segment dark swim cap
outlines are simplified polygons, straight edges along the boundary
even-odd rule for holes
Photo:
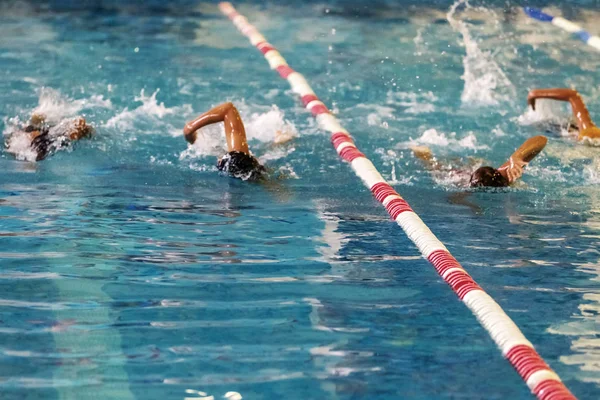
[[[478,168],[471,176],[470,183],[470,187],[505,187],[509,185],[509,181],[502,175],[501,175],[497,169],[487,166]]]
[[[237,151],[232,151],[223,156],[218,162],[217,165],[218,170],[228,174],[233,177],[242,179],[243,180],[260,180],[261,178],[265,178],[266,172],[266,168],[260,164],[256,158],[248,154]]]

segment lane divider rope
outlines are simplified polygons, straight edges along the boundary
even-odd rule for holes
[[[568,32],[577,36],[582,41],[600,51],[600,37],[591,34],[578,25],[561,17],[555,17],[545,13],[538,9],[530,7],[524,7],[524,11],[529,17],[538,21],[550,23]]]
[[[356,174],[370,190],[375,198],[382,203],[392,218],[396,221],[418,248],[424,257],[432,264],[439,274],[473,313],[501,350],[504,356],[518,372],[533,393],[541,400],[571,400],[576,399],[561,381],[557,374],[547,365],[515,324],[502,309],[471,277],[423,222],[404,199],[387,183],[372,163],[358,148],[350,135],[317,96],[303,76],[291,68],[275,47],[228,2],[221,2],[219,8],[265,57],[272,69],[277,71],[282,78],[287,80],[295,93],[300,96],[303,104],[315,117],[320,127],[331,134],[331,141],[338,155],[350,164]]]

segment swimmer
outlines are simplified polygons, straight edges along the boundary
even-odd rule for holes
[[[550,99],[562,101],[568,101],[571,105],[573,115],[577,121],[578,141],[594,141],[600,139],[600,130],[593,122],[580,94],[576,90],[555,88],[549,89],[535,89],[530,91],[528,95],[528,104],[535,110],[536,99]]]
[[[63,120],[58,124],[53,126],[48,123],[44,115],[34,113],[25,127],[11,134],[5,144],[10,150],[11,141],[14,141],[19,136],[23,135],[30,144],[31,149],[35,152],[35,160],[40,161],[61,148],[67,147],[69,144],[82,138],[90,136],[93,132],[93,128],[87,124],[83,117],[78,117],[74,119]]]
[[[220,105],[204,113],[186,124],[184,128],[185,139],[191,144],[195,143],[197,136],[197,130],[205,126],[216,123],[223,122],[225,129],[225,134],[227,145],[227,153],[217,161],[217,168],[221,171],[233,177],[239,178],[243,180],[259,180],[266,177],[267,172],[265,167],[261,165],[257,159],[251,155],[248,147],[245,129],[238,111],[232,103],[228,102]]]
[[[482,166],[470,175],[469,184],[470,187],[506,187],[512,184],[519,179],[522,175],[524,167],[536,156],[540,153],[547,143],[547,138],[544,136],[536,136],[525,141],[510,157],[504,164],[497,169],[489,166]],[[435,159],[429,148],[422,146],[417,146],[412,148],[413,152],[417,158],[421,159],[431,171],[442,171],[457,175],[464,175],[468,174],[468,168],[450,169]]]

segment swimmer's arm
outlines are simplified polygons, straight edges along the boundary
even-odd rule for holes
[[[575,90],[563,88],[553,88],[549,89],[535,89],[530,91],[528,97],[528,103],[535,111],[535,105],[536,99],[541,98],[563,101],[568,101],[571,105],[573,114],[577,121],[580,132],[586,130],[586,129],[595,127],[595,125],[591,119],[590,115],[579,93]]]
[[[226,103],[218,106],[202,114],[195,119],[191,121],[187,122],[183,130],[185,138],[188,142],[193,144],[197,137],[197,130],[208,125],[224,121],[225,114],[228,110],[230,103]]]
[[[507,178],[510,183],[512,183],[521,177],[523,168],[543,150],[547,142],[547,138],[540,135],[527,139],[511,156],[498,170],[501,174]]]
[[[232,103],[228,102],[220,105],[204,113],[186,124],[184,128],[185,139],[190,143],[194,143],[197,137],[197,130],[208,125],[224,121],[226,137],[228,146],[228,151],[240,151],[248,154],[249,150],[247,145],[245,129],[238,111]]]
[[[556,88],[552,88],[548,89],[534,89],[529,92],[527,101],[530,106],[535,110],[535,103],[538,98],[558,100],[559,101],[570,101],[570,98],[578,94],[575,90],[570,89]]]

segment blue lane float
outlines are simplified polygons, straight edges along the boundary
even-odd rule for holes
[[[555,17],[535,8],[528,7],[524,7],[524,12],[533,19],[543,22],[548,22],[570,33],[575,35],[584,42],[589,45],[600,51],[600,37],[591,34],[578,25],[561,17]]]

